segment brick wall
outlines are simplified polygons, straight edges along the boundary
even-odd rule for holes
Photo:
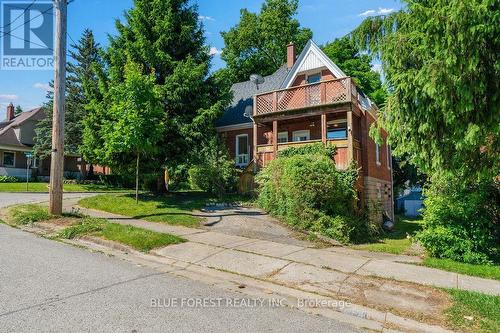
[[[225,131],[220,134],[224,139],[229,152],[230,157],[234,159],[236,156],[236,135],[247,134],[248,138],[250,147],[250,162],[253,158],[253,128],[248,128],[250,129],[243,129],[237,130]]]

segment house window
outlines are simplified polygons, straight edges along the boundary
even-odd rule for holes
[[[236,165],[239,166],[244,166],[248,165],[250,158],[249,150],[250,152],[248,135],[247,134],[243,134],[241,135],[237,135],[236,138]]]
[[[3,155],[3,166],[8,167],[14,167],[15,165],[15,153],[13,152],[4,152]]]
[[[307,79],[307,83],[310,84],[317,83],[321,81],[321,73],[317,73],[309,75],[308,75]]]
[[[327,126],[327,139],[332,140],[340,140],[347,139],[347,122],[346,118],[341,120],[337,120],[329,122]]]
[[[381,165],[380,158],[380,145],[378,144],[376,144],[376,163],[379,167]]]
[[[293,142],[308,141],[310,140],[310,131],[308,130],[302,130],[298,131],[294,131],[293,134]]]
[[[288,141],[288,132],[279,132],[278,135],[278,143],[287,143]]]

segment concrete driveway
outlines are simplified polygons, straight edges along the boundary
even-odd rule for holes
[[[294,231],[290,228],[260,209],[243,207],[221,208],[212,207],[204,210],[201,216],[206,219],[202,226],[204,229],[230,235],[259,239],[292,245],[307,247],[313,247],[314,244],[305,240],[306,236],[302,233]]]

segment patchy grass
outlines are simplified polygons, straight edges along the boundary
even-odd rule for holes
[[[20,225],[24,225],[31,224],[37,222],[51,219],[52,217],[48,212],[47,208],[37,205],[31,204],[33,205],[27,205],[15,206],[9,209],[8,214],[14,224]]]
[[[195,210],[200,209],[205,206],[207,196],[201,193],[194,193],[170,194],[165,196],[141,195],[139,203],[136,203],[133,195],[116,195],[108,194],[82,199],[78,204],[84,207],[132,217],[154,222],[159,222],[190,227],[197,227],[201,219],[191,213]]]
[[[468,332],[489,332],[493,333],[500,332],[500,296],[492,296],[474,292],[463,291],[461,290],[451,289],[446,291],[448,292],[453,301],[453,305],[445,311],[448,321],[453,327],[456,330]]]
[[[378,241],[365,244],[353,245],[352,248],[362,250],[378,252],[383,252],[395,254],[404,254],[408,252],[412,244],[410,237],[414,235],[417,231],[421,230],[421,219],[418,218],[402,217],[397,216],[395,228],[392,232],[385,233]]]
[[[457,262],[449,259],[425,258],[422,264],[426,266],[448,271],[479,277],[490,279],[500,280],[500,265],[476,265]]]
[[[12,223],[16,225],[25,225],[47,220],[56,219],[63,217],[76,218],[80,218],[84,216],[76,211],[62,213],[62,216],[54,216],[49,213],[47,207],[35,204],[28,204],[26,205],[22,205],[14,206],[8,209],[7,214],[8,220]]]
[[[106,185],[88,184],[64,184],[64,192],[127,192],[131,192],[130,189],[119,188],[111,186]],[[26,192],[26,183],[18,182],[20,183],[0,183],[0,192]],[[29,183],[28,192],[49,192],[48,183],[40,182],[36,182],[32,183]]]
[[[87,218],[83,218],[80,223],[65,229],[58,234],[58,238],[69,239],[89,235],[103,238],[109,240],[118,242],[129,246],[140,251],[147,252],[155,248],[185,242],[185,240],[176,236],[164,233],[160,233],[132,226],[113,223],[109,223],[106,219]]]

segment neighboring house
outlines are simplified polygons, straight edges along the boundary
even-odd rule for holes
[[[422,188],[419,187],[415,187],[408,190],[400,197],[396,199],[396,209],[398,212],[402,212],[407,216],[420,216],[421,214],[420,210],[423,208],[423,201],[424,199],[422,193]]]
[[[237,167],[243,170],[239,190],[246,191],[253,188],[253,173],[258,169],[266,166],[283,149],[321,142],[325,144],[331,143],[336,145],[337,153],[334,158],[338,169],[346,169],[351,161],[356,161],[361,170],[357,188],[362,207],[372,204],[381,204],[383,210],[393,218],[393,192],[391,154],[390,146],[385,145],[379,146],[370,137],[368,133],[371,125],[377,120],[378,109],[356,86],[353,80],[342,72],[313,41],[309,41],[297,59],[293,43],[287,46],[287,63],[278,69],[274,74],[265,77],[261,84],[249,81],[237,83],[232,86],[233,102],[216,124],[217,130],[224,138]],[[382,136],[386,138],[385,131]]]
[[[46,116],[41,108],[34,109],[30,111],[23,112],[16,116],[14,114],[14,107],[11,103],[7,108],[7,119],[0,123],[0,175],[12,176],[25,179],[27,174],[27,162],[26,153],[32,152],[34,143],[35,129],[38,122]],[[65,156],[64,165],[64,173],[66,177],[75,178],[80,177],[80,171],[79,167],[78,156]],[[50,173],[50,157],[41,161],[35,159],[30,167],[29,175],[36,175],[42,177],[48,177]]]

